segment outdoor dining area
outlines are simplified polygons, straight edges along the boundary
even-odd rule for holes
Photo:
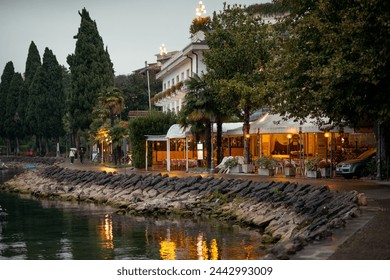
[[[371,147],[375,147],[375,135],[371,132],[356,132],[348,127],[338,128],[324,127],[318,124],[315,119],[308,118],[304,121],[299,122],[292,119],[284,119],[281,115],[267,113],[251,123],[249,135],[245,135],[250,141],[250,172],[262,175],[260,169],[268,169],[271,176],[316,176],[332,177],[336,164],[346,157],[351,156]],[[146,135],[146,161],[148,166],[148,155],[150,147],[152,147],[152,161],[151,168],[172,171],[189,171],[200,166],[205,167],[205,157],[210,156],[206,153],[203,141],[196,143],[189,127],[184,130],[180,125],[176,124],[171,127],[166,135]],[[225,158],[242,158],[244,137],[242,130],[243,123],[226,123],[223,127],[223,153]],[[214,168],[219,171],[220,162],[216,162],[215,152],[213,152]],[[215,150],[216,129],[214,125],[213,132],[213,142]],[[230,172],[234,172],[232,168],[222,168]],[[237,172],[243,172],[239,168]]]

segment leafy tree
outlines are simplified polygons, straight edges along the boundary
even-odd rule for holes
[[[190,34],[194,35],[195,34],[199,31],[201,31],[205,32],[210,30],[211,20],[211,18],[209,17],[196,17],[198,18],[194,18],[190,27]]]
[[[129,129],[129,138],[132,151],[133,163],[136,168],[141,168],[145,167],[145,155],[146,151],[145,146],[145,135],[152,134],[158,135],[165,134],[172,125],[176,123],[176,115],[172,113],[165,113],[154,111],[150,111],[147,115],[135,118],[130,120],[128,125]]]
[[[225,4],[223,12],[219,14],[214,13],[211,25],[211,31],[206,32],[206,40],[210,49],[204,52],[205,62],[208,72],[207,77],[213,82],[213,87],[217,89],[218,93],[218,100],[222,101],[222,111],[229,113],[235,113],[243,120],[244,124],[243,132],[244,136],[244,163],[249,163],[249,140],[245,136],[249,133],[250,125],[250,114],[264,105],[264,76],[261,71],[269,56],[268,52],[270,43],[266,27],[259,16],[250,13],[241,7],[236,5],[232,6]]]
[[[0,90],[0,137],[5,138],[3,139],[7,138],[6,129],[7,125],[6,112],[7,104],[7,100],[9,93],[9,89],[14,75],[15,75],[13,63],[14,62],[10,61],[5,66],[3,73],[1,77]],[[7,153],[9,153],[9,142],[7,139],[7,149]]]
[[[115,87],[109,87],[99,93],[98,102],[97,106],[94,109],[94,115],[98,117],[93,121],[93,127],[96,127],[96,123],[104,124],[108,118],[110,121],[110,131],[114,136],[119,134],[111,131],[115,126],[115,120],[118,116],[124,109],[125,105],[125,101],[124,96],[121,90]],[[118,149],[114,149],[114,163],[117,164],[118,153]],[[118,147],[118,143],[117,137],[112,138],[112,142],[114,146]]]
[[[348,124],[355,127],[362,127],[368,124],[379,127],[382,132],[379,138],[383,137],[385,141],[387,150],[389,149],[390,132],[390,100],[388,96],[390,85],[389,81],[390,41],[390,2],[383,0],[355,0],[337,1],[323,0],[317,1],[295,0],[285,0],[284,3],[289,6],[291,13],[281,27],[280,39],[275,52],[276,59],[272,61],[268,67],[269,73],[271,105],[277,111],[283,113],[288,112],[289,116],[300,118],[310,115],[320,118],[324,116],[329,117],[329,122],[338,125]]]
[[[122,75],[115,77],[115,86],[121,89],[125,96],[126,105],[123,114],[127,116],[128,112],[134,110],[149,110],[149,97],[147,81],[147,76],[143,73],[136,72],[130,75]],[[156,79],[156,71],[150,70],[149,73],[151,97],[152,97],[156,94],[162,90],[162,84],[160,80]]]
[[[80,14],[81,18],[81,22],[78,34],[73,38],[77,39],[75,53],[68,56],[67,61],[70,67],[72,78],[72,92],[67,104],[68,114],[68,123],[75,137],[78,130],[83,130],[88,129],[92,121],[92,112],[95,105],[99,92],[103,89],[114,85],[114,76],[113,65],[110,59],[108,51],[104,49],[103,41],[99,34],[97,27],[96,22],[92,20],[87,10],[84,8]]]

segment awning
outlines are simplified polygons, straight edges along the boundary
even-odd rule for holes
[[[250,134],[255,134],[259,133],[264,134],[288,134],[286,133],[296,134],[300,132],[305,133],[320,133],[325,131],[324,127],[319,127],[316,119],[308,117],[302,121],[296,121],[293,119],[289,119],[285,120],[281,115],[277,114],[267,114],[255,121],[250,123]],[[243,135],[242,126],[232,130],[228,130],[225,135]],[[344,127],[343,130],[345,132],[351,133],[354,131],[348,127]],[[339,130],[335,128],[330,130],[332,132],[338,132]],[[324,123],[328,120],[324,119]]]
[[[167,140],[166,135],[145,135],[145,136],[147,139],[147,141],[157,142],[161,141],[165,141]]]
[[[185,129],[179,124],[173,124],[169,129],[166,135],[166,138],[170,139],[177,138],[186,138],[186,135],[190,133],[190,129],[189,127]]]

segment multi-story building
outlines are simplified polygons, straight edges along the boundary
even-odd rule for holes
[[[181,110],[186,92],[184,82],[195,74],[200,76],[206,72],[206,67],[203,61],[203,51],[209,48],[208,47],[205,41],[205,37],[204,32],[200,31],[192,36],[191,41],[183,50],[177,52],[168,60],[161,59],[164,55],[159,55],[158,58],[161,64],[161,70],[155,77],[162,80],[162,92],[156,95],[153,99],[154,105],[161,107],[163,112],[172,112],[177,113]]]

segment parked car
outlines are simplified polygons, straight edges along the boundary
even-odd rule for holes
[[[375,157],[376,153],[376,149],[371,149],[364,152],[357,157],[357,158],[344,161],[340,162],[336,167],[336,173],[337,175],[341,175],[345,178],[349,179],[355,176],[359,178],[367,174],[367,166],[371,159]]]

